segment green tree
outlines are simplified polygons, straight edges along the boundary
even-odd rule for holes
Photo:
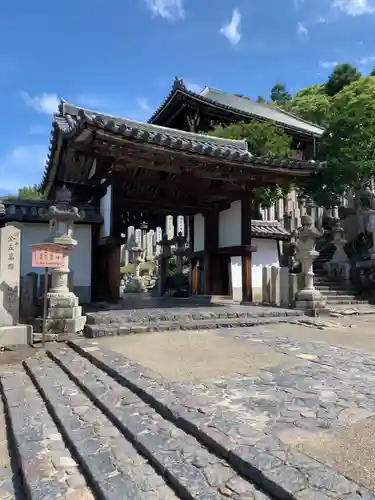
[[[18,196],[19,198],[36,200],[37,199],[42,199],[44,198],[43,193],[42,193],[37,185],[33,185],[31,186],[25,186],[19,189],[18,192]]]
[[[262,96],[260,94],[257,98],[256,102],[259,103],[266,103],[266,99]]]
[[[326,92],[328,96],[333,96],[340,92],[343,88],[360,79],[361,74],[353,65],[346,63],[336,65],[325,86]]]
[[[298,91],[293,97],[288,105],[287,110],[299,116],[304,119],[323,126],[326,122],[329,113],[330,103],[330,99],[325,92],[325,85],[312,84]]]
[[[272,88],[270,94],[271,101],[275,102],[276,103],[281,106],[283,106],[289,102],[292,98],[291,94],[286,90],[286,85],[280,82],[277,82]]]
[[[375,77],[363,77],[357,81],[346,86],[332,98],[327,124],[326,131],[322,139],[320,147],[320,154],[326,163],[320,173],[316,175],[306,187],[306,194],[320,205],[331,207],[339,204],[339,197],[347,192],[349,187],[359,190],[366,186],[369,182],[371,177],[375,175]]]
[[[239,123],[226,126],[218,126],[209,134],[215,136],[230,139],[246,139],[249,149],[254,155],[270,158],[289,158],[293,156],[292,143],[292,139],[285,134],[282,129],[270,122],[254,122],[256,121],[248,123]],[[286,195],[291,186],[286,186],[270,185],[255,189],[253,193],[255,203],[264,207],[270,206],[276,200]]]
[[[369,76],[375,76],[375,67],[371,72]]]

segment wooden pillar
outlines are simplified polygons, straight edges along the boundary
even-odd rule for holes
[[[108,284],[108,294],[107,301],[113,303],[118,303],[120,296],[120,252],[121,248],[120,245],[110,245],[106,245],[107,276]]]
[[[198,293],[198,260],[191,255],[190,260],[190,274],[189,278],[190,282],[190,295],[194,295]],[[194,216],[191,214],[188,218],[189,230],[188,229],[189,239],[189,249],[191,254],[195,253],[194,252]]]
[[[251,191],[247,186],[246,191],[246,196],[244,196],[241,202],[241,234],[242,256],[242,302],[252,302],[252,269],[251,252],[245,248],[251,246],[251,218],[252,208]]]
[[[216,288],[215,280],[218,278],[213,271],[214,269],[214,263],[213,261],[215,252],[218,248],[219,228],[219,211],[212,211],[204,214],[204,286],[204,295],[211,295]]]

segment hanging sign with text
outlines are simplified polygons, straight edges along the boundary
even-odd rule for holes
[[[39,244],[31,245],[32,249],[32,267],[44,267],[55,268],[63,266],[65,254],[64,251],[64,246],[52,243],[41,243]]]

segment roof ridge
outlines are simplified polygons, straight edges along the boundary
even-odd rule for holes
[[[275,109],[281,113],[296,119],[302,122],[315,127],[320,128],[323,132],[325,129],[319,125],[313,122],[309,121],[294,114],[283,109],[276,105],[269,106],[268,102],[263,103],[259,103],[255,101],[249,97],[240,96],[240,95],[224,91],[211,87],[205,86],[201,93],[196,95],[199,95],[204,97],[206,96],[202,93],[206,90],[216,92],[219,94],[233,96],[242,99],[249,100],[261,107],[271,107],[271,109]]]
[[[172,128],[131,119],[126,117],[117,116],[99,111],[93,110],[70,103],[67,101],[60,101],[63,105],[62,110],[62,116],[69,115],[78,116],[80,111],[86,112],[96,116],[103,116],[103,117],[123,122],[131,127],[133,126],[153,131],[158,130],[167,134],[171,134]],[[250,153],[248,150],[248,145],[246,140],[234,139],[228,139],[204,134],[178,130],[178,134],[182,137],[199,139],[200,138],[208,139],[218,144],[237,147],[245,151]],[[57,118],[59,115],[55,115]]]

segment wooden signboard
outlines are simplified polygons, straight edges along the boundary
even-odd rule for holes
[[[64,252],[64,247],[60,245],[52,243],[42,243],[38,244],[32,245],[32,267],[54,268],[59,267],[63,265],[65,255]]]

